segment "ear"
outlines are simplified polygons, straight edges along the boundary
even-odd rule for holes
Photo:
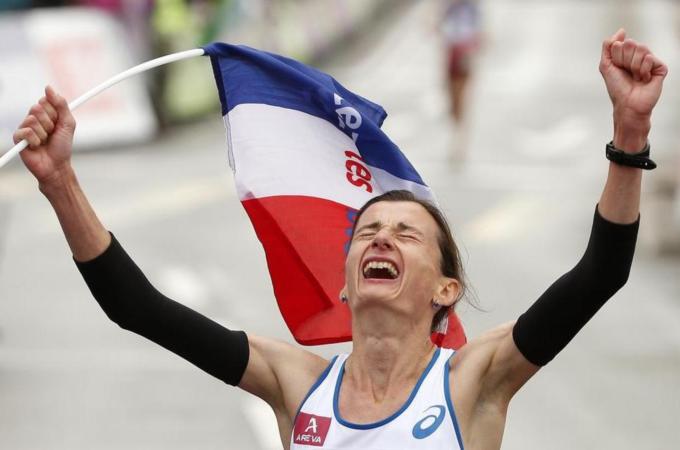
[[[435,295],[439,304],[445,307],[454,305],[458,299],[462,287],[460,282],[456,278],[441,277],[440,282]]]
[[[341,290],[338,296],[338,299],[343,303],[347,303],[348,294],[347,293],[347,285],[345,284]],[[344,301],[343,299],[344,297]]]

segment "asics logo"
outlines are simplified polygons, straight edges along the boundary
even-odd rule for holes
[[[422,412],[426,413],[431,411],[432,412],[424,417],[415,424],[412,431],[413,438],[422,439],[426,438],[435,432],[441,424],[445,416],[445,408],[441,405],[433,405]]]

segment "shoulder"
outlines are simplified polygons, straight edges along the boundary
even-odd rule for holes
[[[471,396],[476,399],[483,398],[487,400],[494,399],[506,405],[514,395],[540,368],[530,363],[518,350],[513,340],[513,328],[516,321],[512,321],[500,325],[490,330],[467,344],[454,354],[451,361],[451,368],[450,377],[456,377],[458,383],[465,382]]]
[[[267,359],[279,376],[285,376],[290,373],[297,374],[308,374],[315,377],[321,374],[328,364],[328,360],[297,345],[266,337],[249,334],[248,338],[251,354],[254,353]]]
[[[326,359],[297,345],[275,339],[252,334],[248,333],[248,339],[251,351],[267,357],[273,363],[284,363],[284,369],[296,365],[305,367],[313,371],[319,366],[322,371],[328,363]]]
[[[248,365],[239,387],[264,399],[276,410],[283,410],[292,417],[309,389],[329,364],[328,360],[299,346],[278,340],[252,334],[248,334],[250,354]]]
[[[516,321],[513,320],[502,324],[489,330],[480,336],[470,341],[458,350],[451,356],[450,363],[451,367],[461,367],[464,363],[471,370],[477,370],[482,371],[489,366],[496,351],[504,340],[512,336],[512,330]]]
[[[512,331],[515,321],[511,321],[497,326],[470,341],[453,354],[449,362],[450,366],[449,374],[451,385],[455,384],[461,388],[467,398],[472,401],[480,396],[485,388],[489,376],[494,370],[495,360],[498,356],[498,351],[508,339],[512,339]]]

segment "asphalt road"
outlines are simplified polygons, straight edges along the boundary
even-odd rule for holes
[[[367,33],[322,66],[347,87],[383,105],[391,115],[383,126],[437,193],[463,249],[468,273],[483,311],[463,306],[462,317],[471,338],[495,325],[516,318],[555,279],[577,262],[585,247],[594,208],[605,179],[604,143],[611,138],[611,110],[597,68],[601,40],[621,25],[667,60],[672,70],[653,122],[652,142],[657,162],[673,161],[677,151],[678,78],[674,71],[678,53],[677,8],[671,1],[592,2],[501,0],[484,2],[486,37],[471,92],[467,159],[453,165],[450,154],[462,136],[449,122],[442,78],[442,51],[432,27],[431,3],[419,1]],[[0,449],[270,449],[279,446],[266,405],[200,372],[177,357],[112,324],[93,301],[72,262],[53,213],[19,163],[0,171]],[[154,282],[166,294],[227,325],[291,341],[275,306],[263,252],[236,197],[227,162],[221,118],[217,115],[210,120],[169,130],[151,144],[76,154],[75,163],[82,183],[100,216]],[[640,242],[629,283],[574,340],[564,352],[525,386],[511,405],[503,449],[671,449],[680,443],[680,258],[658,253],[654,222],[669,211],[659,206],[655,178],[664,175],[662,169],[646,175]],[[347,344],[315,348],[325,356],[348,350]]]

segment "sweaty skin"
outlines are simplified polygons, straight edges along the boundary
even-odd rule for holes
[[[407,202],[378,202],[367,209],[357,225],[346,263],[346,284],[343,290],[353,317],[353,350],[347,362],[339,400],[340,414],[349,421],[361,423],[373,422],[391,415],[404,403],[435,349],[429,340],[430,324],[437,308],[432,306],[433,299],[443,306],[455,303],[460,285],[456,280],[440,274],[436,223],[420,205]],[[89,261],[102,254],[110,245],[110,235],[98,219],[79,185],[70,161],[75,122],[64,99],[48,87],[45,96],[33,107],[14,135],[15,143],[26,138],[31,146],[20,154],[23,162],[38,181],[40,189],[54,209],[76,261]],[[509,401],[514,395],[539,369],[519,352],[512,337],[513,322],[502,325],[471,341],[452,357],[450,377],[452,398],[466,450],[500,449]],[[626,38],[622,29],[603,42],[600,70],[613,105],[614,145],[627,152],[636,152],[644,147],[651,125],[651,113],[660,95],[667,67],[644,46]],[[265,400],[276,414],[283,446],[288,449],[295,415],[305,395],[329,362],[304,349],[249,333],[250,359],[239,386]],[[612,164],[598,206],[602,218],[617,224],[628,224],[636,221],[639,214],[641,170]],[[398,278],[391,280],[370,280],[363,277],[363,265],[368,259],[390,260],[398,269]]]

